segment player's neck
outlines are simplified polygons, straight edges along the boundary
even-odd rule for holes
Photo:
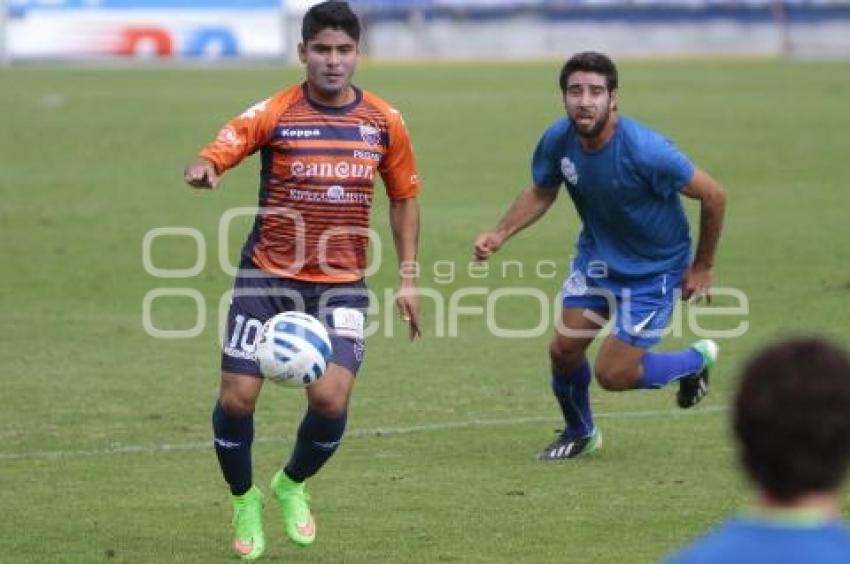
[[[356,97],[356,93],[354,88],[350,84],[337,93],[331,95],[325,94],[311,85],[308,80],[307,85],[307,95],[311,101],[321,106],[334,107],[343,107],[355,101]]]
[[[607,121],[599,133],[592,137],[586,137],[580,136],[579,140],[584,150],[588,152],[596,152],[603,148],[615,134],[618,122],[618,116],[616,111],[612,111]]]
[[[791,520],[825,521],[839,519],[841,515],[838,500],[837,494],[833,492],[815,492],[800,496],[790,501],[779,500],[765,493],[761,493],[754,504],[753,511],[756,515],[769,518]]]

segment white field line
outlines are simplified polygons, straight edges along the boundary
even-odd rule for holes
[[[206,441],[172,444],[125,445],[117,444],[107,448],[87,450],[68,450],[0,453],[0,461],[7,461],[41,459],[67,459],[124,454],[144,454],[161,452],[203,450],[212,448],[212,439]],[[534,416],[528,417],[477,419],[398,427],[384,427],[356,429],[346,433],[346,438],[364,438],[390,436],[480,427],[498,426],[533,423],[550,423],[556,425],[563,420],[553,417]],[[603,419],[619,419],[706,415],[728,412],[728,406],[715,405],[702,408],[686,410],[652,410],[597,413],[594,418]],[[285,436],[255,439],[253,444],[283,444],[292,442],[294,438]]]

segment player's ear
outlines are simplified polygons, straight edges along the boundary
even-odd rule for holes
[[[616,111],[618,108],[618,92],[616,89],[611,91],[611,93],[609,105],[609,109],[612,111]]]
[[[307,63],[306,62],[306,46],[303,42],[299,42],[297,49],[300,62],[303,64]]]

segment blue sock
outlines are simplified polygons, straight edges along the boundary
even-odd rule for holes
[[[649,352],[645,353],[642,360],[643,372],[639,387],[645,389],[658,389],[685,376],[696,373],[703,367],[703,357],[694,349],[689,347],[681,351],[669,353],[655,353]]]
[[[563,375],[558,369],[553,368],[552,375],[552,390],[560,406],[567,424],[567,428],[564,432],[565,436],[578,437],[584,437],[592,433],[594,426],[589,396],[589,386],[592,378],[590,366],[586,357],[580,367],[567,376]]]
[[[231,492],[235,495],[241,495],[245,493],[251,488],[252,480],[251,446],[254,434],[253,414],[242,416],[231,416],[226,413],[219,402],[216,403],[212,416],[212,422],[214,434],[214,446],[225,481],[229,484]]]
[[[343,436],[347,420],[347,412],[337,418],[328,418],[308,408],[298,430],[296,443],[290,459],[284,469],[287,476],[294,481],[301,482],[314,475],[323,466],[336,450]]]

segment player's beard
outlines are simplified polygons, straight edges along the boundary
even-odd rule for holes
[[[582,128],[573,118],[570,118],[574,127],[580,136],[584,138],[591,139],[598,136],[611,118],[610,110],[606,107],[600,116],[589,129]]]

